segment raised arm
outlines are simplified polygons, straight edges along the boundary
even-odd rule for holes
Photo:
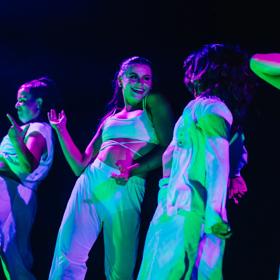
[[[15,175],[19,176],[25,176],[33,172],[37,168],[41,158],[47,148],[45,139],[41,133],[35,131],[25,136],[29,128],[29,125],[26,125],[23,130],[8,113],[7,116],[11,124],[11,126],[8,132],[9,138],[16,152],[16,156],[8,156],[2,157],[9,168]]]
[[[90,142],[83,154],[75,144],[70,134],[67,129],[66,125],[67,121],[64,111],[62,111],[58,114],[52,109],[48,114],[49,121],[52,126],[56,132],[64,155],[68,163],[76,176],[79,176],[87,165],[88,165],[91,160],[97,153],[101,145],[101,127],[99,127],[98,131]]]
[[[251,57],[250,62],[250,67],[253,72],[259,77],[265,81],[278,89],[280,89],[280,53],[268,53],[266,54],[255,54]]]
[[[135,174],[146,172],[156,169],[162,165],[162,155],[169,143],[171,142],[174,125],[174,117],[170,106],[168,102],[161,95],[157,94],[152,94],[148,96],[147,103],[147,109],[149,110],[151,119],[153,123],[159,141],[159,145],[149,154],[139,161],[139,166],[132,172]]]

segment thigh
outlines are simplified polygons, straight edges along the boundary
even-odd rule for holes
[[[60,248],[69,258],[78,259],[82,262],[86,261],[88,257],[88,253],[93,245],[101,229],[101,223],[95,206],[91,198],[92,193],[89,192],[90,186],[90,181],[84,175],[77,180],[67,204],[60,227],[57,242]]]
[[[107,214],[104,220],[104,232],[105,254],[105,266],[106,274],[109,279],[132,279],[132,277],[136,261],[139,237],[140,219],[140,211],[145,189],[145,181],[140,178],[134,178],[128,182],[125,186],[111,185],[114,199],[106,206]]]

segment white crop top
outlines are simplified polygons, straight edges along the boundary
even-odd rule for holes
[[[102,132],[102,141],[101,150],[102,150],[109,146],[119,145],[135,153],[138,157],[142,157],[140,153],[126,144],[139,143],[148,143],[159,144],[158,138],[155,131],[154,127],[150,119],[146,110],[146,98],[144,98],[143,103],[143,108],[142,112],[138,115],[130,118],[123,119],[119,118],[115,115],[109,116],[105,121],[103,125]],[[113,139],[120,139],[118,138],[131,139],[132,141],[116,141]]]
[[[109,140],[120,138],[125,138],[149,143],[158,144],[159,142],[153,125],[150,119],[146,110],[144,109],[141,114],[135,116],[128,119],[123,119],[119,118],[114,115],[108,117],[105,121],[103,126],[102,137],[102,141],[103,143]]]

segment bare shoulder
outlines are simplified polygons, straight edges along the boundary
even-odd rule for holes
[[[148,96],[147,101],[147,108],[150,113],[153,124],[159,139],[161,145],[166,146],[170,141],[171,140],[174,123],[174,118],[172,110],[170,105],[164,97],[163,95],[157,93],[153,93]]]
[[[37,145],[41,145],[45,146],[46,144],[46,140],[44,136],[43,136],[41,132],[37,131],[34,131],[30,133],[27,137],[26,142],[35,141],[36,146]]]
[[[148,110],[151,114],[153,116],[156,114],[162,116],[162,115],[166,115],[166,117],[168,117],[172,118],[172,110],[170,105],[166,98],[161,94],[157,93],[152,93],[147,96],[147,108]]]
[[[147,96],[147,104],[151,109],[153,106],[157,106],[156,107],[161,104],[165,105],[169,105],[166,99],[162,94],[158,93],[152,93]]]

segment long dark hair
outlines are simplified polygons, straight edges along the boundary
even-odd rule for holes
[[[236,121],[241,121],[245,115],[247,108],[251,101],[255,82],[254,76],[253,75],[249,68],[249,58],[246,52],[240,49],[239,45],[213,44],[207,44],[198,50],[190,54],[184,62],[185,76],[185,84],[194,96],[202,95],[215,96],[219,97],[230,109]]]

